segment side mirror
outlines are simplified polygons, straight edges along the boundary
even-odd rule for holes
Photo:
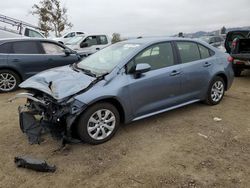
[[[141,75],[142,74],[151,70],[151,66],[150,65],[145,63],[140,63],[142,64],[137,64],[135,68],[134,73],[135,78],[139,78]]]
[[[89,46],[88,43],[81,43],[80,46],[80,48],[84,48]]]
[[[64,52],[66,56],[68,56],[73,52],[71,50],[66,48],[65,50],[64,48]]]

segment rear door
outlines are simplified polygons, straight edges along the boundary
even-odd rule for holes
[[[44,58],[45,56],[47,60],[45,64],[44,63],[44,68],[47,69],[55,67],[63,66],[67,65],[72,64],[78,61],[78,57],[77,55],[73,53],[68,55],[66,55],[64,51],[65,49],[66,48],[56,43],[44,41],[41,41],[40,43],[44,54]]]
[[[8,57],[8,63],[11,68],[13,66],[18,68],[22,73],[23,74],[25,79],[45,69],[44,65],[47,61],[47,58],[44,56],[39,44],[40,43],[35,40],[29,40],[25,41],[20,41],[10,42],[11,48],[10,53]]]
[[[172,49],[172,45],[170,42],[166,42],[153,45],[144,50],[140,53],[132,60],[127,64],[127,69],[128,73],[127,75],[129,86],[130,100],[133,107],[135,117],[137,118],[158,111],[162,110],[180,103],[179,97],[181,93],[181,85],[180,78],[181,72],[180,65],[177,65],[175,55]],[[144,73],[140,78],[135,78],[132,72],[136,65],[142,63],[146,63],[151,65],[151,71]]]
[[[212,51],[206,47],[200,44],[194,42],[184,41],[177,41],[176,44],[179,60],[181,63],[182,74],[181,75],[181,83],[182,97],[183,101],[181,102],[186,102],[199,99],[203,96],[206,91],[208,87],[209,82],[211,78],[210,73],[213,67],[216,60],[210,57],[212,55]]]

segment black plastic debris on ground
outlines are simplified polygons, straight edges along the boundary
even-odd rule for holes
[[[26,156],[17,156],[19,157],[15,157],[14,160],[15,163],[18,168],[25,168],[40,172],[55,172],[56,170],[56,166],[54,165],[48,165],[46,161],[44,160],[40,160],[36,159]]]

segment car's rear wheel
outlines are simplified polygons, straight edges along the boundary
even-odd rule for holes
[[[235,77],[240,77],[242,72],[242,69],[240,69],[234,68],[233,71],[234,69],[234,73]]]
[[[105,142],[112,138],[117,130],[119,126],[120,122],[120,118],[119,113],[116,108],[116,107],[109,103],[98,103],[88,108],[81,116],[78,122],[77,127],[77,131],[80,138],[85,142],[91,144],[100,144]]]
[[[0,70],[0,92],[8,92],[16,90],[21,81],[19,76],[14,72],[10,70]]]
[[[225,81],[220,77],[218,76],[214,78],[211,83],[208,90],[207,95],[205,102],[210,105],[215,105],[219,104],[222,99],[224,95],[225,89]]]

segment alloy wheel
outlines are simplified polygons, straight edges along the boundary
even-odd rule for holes
[[[8,73],[1,73],[0,76],[0,90],[6,92],[13,90],[16,86],[17,82],[16,79],[12,74]]]
[[[211,91],[211,99],[215,102],[217,102],[221,100],[223,96],[224,92],[224,85],[222,81],[216,81],[213,85]]]
[[[102,140],[106,138],[114,131],[116,123],[116,118],[113,112],[107,109],[100,109],[92,114],[89,119],[87,125],[87,130],[90,137],[96,140]]]

